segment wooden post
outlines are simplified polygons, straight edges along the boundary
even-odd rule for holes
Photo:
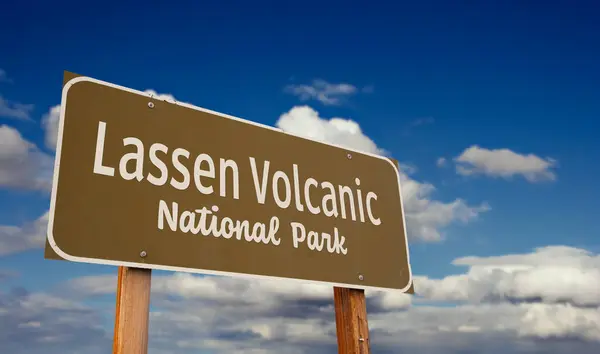
[[[151,281],[151,270],[146,269],[123,267],[119,267],[118,276],[115,323],[113,343],[113,354],[147,354],[148,348],[148,329]]]
[[[338,354],[370,354],[370,345],[365,296],[364,290],[334,287],[334,301],[335,309],[338,350]]]

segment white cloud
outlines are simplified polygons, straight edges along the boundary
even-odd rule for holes
[[[551,158],[542,158],[532,154],[523,155],[512,151],[508,149],[495,149],[491,150],[474,145],[464,150],[458,157],[453,160],[457,163],[456,170],[458,174],[465,175],[472,175],[481,174],[493,177],[510,178],[516,175],[520,175],[530,182],[536,182],[546,180],[555,180],[556,176],[553,170],[557,165],[557,161]]]
[[[419,182],[402,173],[401,174],[401,182],[404,206],[407,223],[408,235],[414,239],[430,242],[436,242],[444,239],[442,229],[452,223],[457,222],[466,223],[477,218],[482,213],[491,209],[487,203],[483,203],[477,206],[470,205],[462,199],[456,199],[451,202],[444,202],[431,199],[431,196],[435,190],[434,186],[428,183]]]
[[[35,248],[43,247],[45,241],[47,224],[48,222],[48,212],[46,212],[36,220],[25,224],[21,226],[4,225],[0,225],[0,256],[4,256],[10,254],[24,251]]]
[[[416,292],[426,298],[441,301],[498,302],[506,301],[521,302],[569,303],[578,306],[600,306],[600,255],[595,255],[581,249],[562,246],[546,246],[528,254],[497,256],[499,257],[464,257],[455,260],[452,264],[469,267],[466,273],[446,277],[442,279],[430,279],[422,276],[415,280]]]
[[[0,188],[4,187],[22,189],[49,191],[51,187],[51,180],[54,161],[52,157],[42,152],[32,143],[24,139],[19,132],[15,129],[6,125],[0,125]]]
[[[599,269],[598,256],[580,249],[548,246],[529,254],[481,258],[475,256],[456,259],[455,264],[474,264],[478,267],[487,267],[487,271],[480,270],[476,278],[470,270],[463,284],[448,285],[453,281],[428,284],[425,277],[416,277],[415,282],[416,290],[429,300],[463,300],[468,303],[451,307],[411,306],[410,296],[391,292],[367,292],[371,338],[379,348],[396,351],[405,346],[432,346],[435,352],[444,352],[448,344],[455,350],[477,347],[477,338],[495,338],[500,341],[504,337],[538,346],[537,339],[558,338],[600,342],[600,295],[597,291],[600,283],[597,278],[580,279],[579,287],[571,279],[559,274],[578,266],[587,274]],[[176,325],[190,329],[213,328],[208,334],[212,338],[218,333],[235,333],[239,336],[247,335],[246,348],[264,348],[284,340],[291,349],[300,343],[316,345],[324,350],[334,343],[335,329],[331,287],[305,285],[282,281],[278,282],[243,280],[233,278],[201,277],[185,274],[161,277],[153,288],[153,297],[160,309],[153,317],[164,329]],[[507,283],[492,270],[499,266],[511,275],[528,269],[543,267],[554,262],[554,285],[536,288],[536,284],[531,282],[536,275],[514,284],[511,291],[499,291],[505,297],[488,298],[483,293],[494,293]],[[223,351],[245,349],[234,341],[222,340],[218,347]],[[555,297],[557,289],[566,289],[566,296]],[[460,338],[460,342],[446,342],[449,335]],[[533,293],[526,288],[529,283],[536,289]],[[185,303],[179,303],[176,298],[184,299]]]
[[[436,166],[441,167],[442,167],[446,166],[447,162],[447,159],[443,157],[441,157],[436,160]]]
[[[42,117],[42,126],[45,132],[45,146],[54,151],[56,148],[58,132],[58,127],[60,116],[61,104],[49,108],[51,109]]]
[[[560,342],[545,342],[541,339],[553,338],[573,341],[567,343],[567,347],[574,348],[583,343],[590,353],[600,340],[600,311],[596,308],[578,308],[564,304],[505,304],[462,305],[451,307],[440,307],[428,306],[414,307],[407,311],[382,313],[370,317],[369,324],[370,330],[373,334],[377,333],[377,341],[391,349],[398,349],[404,346],[416,347],[427,352],[445,353],[476,352],[490,352],[483,349],[481,345],[497,349],[491,352],[532,352],[538,353],[551,352],[561,353],[564,347],[556,347]]]
[[[358,123],[348,119],[334,117],[330,119],[321,118],[315,110],[308,106],[295,106],[289,111],[281,115],[276,123],[277,127],[289,133],[318,141],[322,141],[371,153],[383,155],[385,151],[377,146],[373,140],[372,140],[363,133]]]
[[[383,311],[369,304],[369,328],[372,351],[377,353],[420,352],[431,354],[477,352],[494,353],[563,353],[567,349],[581,353],[595,353],[600,340],[598,329],[598,309],[578,308],[563,304],[505,304],[462,305],[453,307],[419,306]],[[264,290],[262,302],[244,302],[244,292],[237,298],[229,296],[217,302],[210,294],[206,299],[200,293],[193,297],[180,297],[175,292],[153,293],[149,333],[149,353],[188,353],[197,354],[208,351],[215,353],[327,353],[336,351],[335,326],[332,296],[321,301],[310,301],[301,295],[286,302],[269,303],[273,298],[268,290]],[[112,294],[107,312],[101,313],[72,300],[69,296],[58,296],[40,293],[31,295],[20,289],[11,294],[0,292],[0,345],[11,353],[60,353],[64,348],[83,353],[100,353],[110,349],[110,336],[114,307]],[[222,293],[227,296],[229,288],[221,288]]]
[[[478,217],[479,214],[490,209],[488,205],[471,206],[461,199],[456,199],[451,202],[432,201],[431,196],[436,188],[431,184],[419,182],[409,177],[409,171],[402,169],[401,176],[401,183],[409,238],[430,242],[443,240],[442,228],[454,222],[468,222]],[[288,112],[283,114],[276,123],[276,126],[289,133],[318,141],[328,142],[358,150],[382,155],[386,154],[385,150],[377,146],[374,141],[363,133],[358,123],[352,120],[339,118],[325,119],[319,116],[318,112],[307,106],[295,106]]]
[[[600,308],[576,308],[570,304],[566,304],[551,306],[544,304],[533,304],[527,307],[526,313],[522,316],[520,326],[518,331],[520,335],[544,338],[552,338],[577,337],[589,340],[600,341]]]
[[[358,89],[353,85],[346,83],[334,84],[318,79],[313,81],[311,85],[289,85],[285,87],[284,91],[300,98],[300,100],[305,101],[313,99],[318,101],[325,105],[340,105],[346,97],[357,93]],[[372,92],[373,88],[369,86],[362,91],[366,93]]]
[[[0,117],[10,118],[20,120],[31,121],[31,113],[34,107],[34,104],[24,104],[7,100],[0,96]]]

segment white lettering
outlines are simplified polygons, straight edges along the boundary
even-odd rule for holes
[[[233,160],[226,160],[222,158],[220,160],[220,197],[226,197],[226,180],[227,182],[226,173],[226,169],[229,168],[231,169],[233,177],[233,199],[239,199],[239,172],[237,163]]]
[[[128,137],[123,139],[124,146],[133,145],[136,147],[136,152],[128,153],[122,156],[119,166],[119,170],[120,174],[123,179],[128,180],[137,179],[137,181],[141,181],[143,178],[143,171],[144,149],[143,143],[138,139],[134,137]],[[127,172],[127,163],[132,160],[135,160],[135,168],[134,172]]]
[[[324,232],[320,233],[313,231],[309,231],[307,238],[306,230],[303,224],[298,222],[291,222],[290,225],[292,228],[292,239],[294,248],[299,248],[300,244],[306,241],[307,247],[311,250],[319,252],[325,249],[330,253],[334,253],[346,255],[348,251],[346,247],[344,247],[345,241],[345,236],[340,236],[337,227],[334,227],[334,231],[333,235]],[[328,246],[325,248],[325,243]]]
[[[172,212],[170,212],[168,205],[164,200],[160,200],[158,211],[158,229],[164,230],[164,221],[166,220],[171,230],[175,232],[179,229],[182,233],[191,233],[195,235],[200,234],[204,236],[222,237],[226,239],[231,239],[234,235],[237,240],[243,240],[250,242],[269,244],[276,246],[280,245],[281,240],[277,235],[280,223],[278,218],[274,216],[270,218],[268,226],[264,223],[260,222],[255,222],[252,226],[252,232],[250,232],[250,222],[247,220],[233,220],[229,217],[225,217],[219,221],[217,214],[219,208],[213,205],[210,210],[205,207],[193,210],[184,210],[179,216],[178,211],[178,203],[172,201]],[[210,222],[206,221],[210,215]]]
[[[293,175],[294,185],[295,205],[297,210],[303,212],[304,208],[301,202],[300,191],[299,173],[298,169],[298,165],[294,164],[293,165]],[[306,202],[310,203],[310,200]]]
[[[351,217],[354,222],[356,220],[356,216],[354,203],[354,199],[352,191],[348,186],[344,186],[340,185],[339,187],[338,185],[340,197],[341,215],[342,219],[346,219],[346,204],[344,196],[347,196],[350,205]]]
[[[157,186],[162,186],[167,182],[168,176],[168,172],[166,164],[156,156],[157,151],[160,151],[166,154],[168,152],[168,148],[163,144],[159,143],[156,143],[151,145],[149,152],[151,162],[160,170],[161,174],[159,178],[156,177],[150,173],[149,173],[147,178],[149,182]]]
[[[172,208],[173,212],[171,214],[165,201],[161,200],[159,201],[158,222],[158,229],[163,230],[164,224],[165,214],[167,214],[167,221],[171,230],[175,232],[177,228],[178,208],[178,204],[174,202],[172,204]]]
[[[309,249],[314,250],[321,251],[323,247],[323,244],[319,238],[319,233],[318,233],[314,231],[309,231],[308,234],[307,244]]]
[[[206,194],[212,194],[214,190],[212,185],[207,187],[202,184],[200,177],[215,178],[215,169],[214,162],[208,154],[204,153],[199,155],[198,155],[194,163],[194,180],[197,188],[201,193]],[[208,164],[208,170],[201,169],[202,162],[206,161]]]
[[[372,213],[371,203],[371,199],[377,200],[377,195],[373,192],[369,192],[366,197],[366,206],[367,212],[369,219],[373,225],[377,226],[381,224],[381,222],[380,218],[374,218],[373,214]]]
[[[259,186],[258,177],[255,160],[253,157],[249,157],[252,172],[253,180],[258,204],[263,204],[265,203],[267,187],[268,174],[270,162],[266,160],[263,165],[263,170],[262,181]]]
[[[288,176],[284,172],[280,171],[276,171],[273,176],[272,185],[273,195],[275,202],[280,208],[285,209],[289,207],[291,203],[292,194],[291,193],[291,187],[290,182]],[[285,187],[285,198],[281,199],[279,192],[279,188],[278,180],[283,180]]]
[[[181,148],[178,148],[173,151],[172,158],[172,163],[175,168],[181,173],[183,177],[183,181],[179,182],[173,176],[171,179],[170,184],[174,187],[179,190],[184,190],[188,188],[190,183],[190,173],[186,166],[182,164],[178,157],[182,156],[189,160],[190,155],[189,151]]]
[[[94,166],[93,173],[103,175],[110,176],[114,176],[114,168],[112,167],[104,166],[102,161],[103,161],[104,146],[106,127],[106,123],[101,121],[98,124],[97,140],[96,144]]]
[[[179,222],[179,226],[180,230],[184,233],[188,233],[194,229],[195,219],[195,214],[192,212],[185,210],[181,215]]]
[[[167,145],[157,142],[150,145],[146,151],[143,142],[138,138],[131,136],[122,139],[124,151],[120,151],[121,156],[117,166],[112,167],[103,161],[107,126],[106,122],[98,122],[93,173],[108,176],[115,176],[116,170],[123,179],[142,181],[145,177],[153,186],[163,186],[168,183],[177,190],[186,190],[193,183],[199,192],[206,195],[218,193],[223,198],[240,199],[240,173],[246,178],[235,160],[224,158],[215,159],[207,153],[200,153],[192,157],[189,151],[183,148],[177,148],[171,151]],[[275,170],[270,174],[270,160],[264,160],[260,172],[255,157],[249,157],[250,166],[257,204],[266,204],[267,195],[272,192],[273,201],[280,209],[289,209],[293,201],[296,210],[303,213],[306,209],[313,215],[322,214],[327,217],[347,219],[364,223],[366,219],[375,226],[382,224],[382,220],[374,215],[374,204],[379,198],[373,191],[361,190],[361,182],[358,177],[354,178],[354,185],[334,184],[328,180],[319,181],[315,178],[300,175],[300,166],[295,163],[291,164],[293,176],[289,176],[286,169]],[[216,215],[217,210],[206,209],[184,212],[180,215],[170,215],[165,204],[159,207],[160,217],[168,222],[171,229],[175,227],[185,232],[208,234],[217,237],[243,239],[247,241],[276,243],[274,234],[270,236],[269,231],[278,226],[278,218],[272,226],[265,223],[252,223],[242,220],[222,219]],[[329,233],[307,230],[301,225],[294,224],[293,229],[296,244],[305,242],[310,249],[317,251],[335,248],[337,254],[342,252],[343,244],[334,237],[335,233]],[[143,171],[147,152],[150,163],[150,171]],[[219,186],[214,185],[219,177]],[[201,224],[206,224],[206,229],[202,229]]]
[[[304,196],[306,204],[308,209],[311,213],[316,215],[320,213],[320,207],[318,206],[315,207],[311,202],[310,195],[310,187],[313,186],[315,187],[318,186],[318,182],[313,178],[309,178],[305,181],[304,190]]]
[[[334,227],[334,244],[333,249],[335,249],[335,252],[339,254],[340,253],[346,255],[348,251],[347,250],[344,246],[345,241],[345,237],[343,236],[339,237],[339,232],[337,227]]]
[[[225,239],[229,239],[233,236],[234,228],[234,224],[231,218],[227,217],[226,217],[221,220],[221,225],[222,235]]]
[[[334,186],[329,182],[326,181],[321,183],[321,187],[329,189],[329,193],[323,197],[322,202],[322,206],[324,214],[329,217],[333,216],[337,218],[338,214],[336,196]],[[327,209],[327,202],[330,201],[331,206]]]
[[[300,243],[304,242],[304,241],[306,237],[306,232],[304,227],[303,224],[296,222],[291,222],[290,224],[292,228],[293,233],[292,235],[294,248],[298,248]]]
[[[364,207],[363,199],[362,195],[362,191],[359,189],[357,189],[358,204],[359,208],[360,221],[364,223],[365,222]],[[355,184],[358,186],[360,186],[360,180],[359,178],[355,178]]]

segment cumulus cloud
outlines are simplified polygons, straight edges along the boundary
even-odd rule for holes
[[[474,352],[497,353],[562,353],[567,350],[590,354],[597,352],[597,309],[576,308],[563,304],[504,304],[461,305],[454,307],[416,306],[397,310],[377,311],[368,303],[371,350],[378,353],[419,352],[437,354]],[[330,353],[336,351],[334,311],[332,298],[318,302],[305,300],[301,295],[294,300],[269,306],[269,290],[264,290],[265,299],[260,303],[244,302],[242,293],[237,300],[231,295],[217,303],[205,300],[201,294],[191,297],[182,297],[172,293],[153,293],[149,333],[149,353],[202,353],[208,351],[215,353]],[[0,343],[12,353],[58,353],[68,347],[73,352],[98,353],[110,350],[110,328],[99,325],[113,314],[106,312],[100,319],[100,313],[68,298],[44,294],[29,294],[21,290],[10,294],[0,293]]]
[[[447,159],[443,157],[441,157],[436,160],[436,166],[441,167],[443,167],[447,165]]]
[[[345,98],[346,98],[357,93],[358,89],[353,85],[346,83],[333,84],[321,79],[316,79],[309,85],[304,84],[298,85],[289,85],[284,88],[285,92],[299,97],[301,101],[316,100],[325,105],[339,105],[343,103]],[[372,92],[373,88],[369,86],[362,90],[365,93]]]
[[[449,202],[444,202],[432,199],[431,197],[435,190],[435,187],[429,183],[419,182],[409,177],[407,174],[400,173],[403,199],[409,238],[410,237],[415,240],[419,240],[429,242],[436,242],[444,239],[442,229],[452,223],[456,222],[467,223],[477,218],[481,213],[491,210],[490,206],[486,202],[479,205],[470,205],[464,200],[459,198]]]
[[[514,343],[521,341],[521,345],[512,349],[516,352],[523,351],[543,352],[553,345],[572,348],[578,344],[590,349],[600,341],[600,255],[581,249],[564,246],[548,246],[537,248],[532,253],[506,255],[490,257],[462,257],[453,261],[453,265],[469,267],[466,273],[447,276],[440,280],[417,275],[414,280],[417,294],[415,301],[454,302],[457,306],[446,307],[426,306],[411,307],[408,311],[381,313],[370,322],[371,331],[385,333],[391,347],[394,343],[394,335],[401,331],[415,331],[417,335],[408,337],[410,342],[416,338],[424,342],[413,345],[439,345],[438,341],[429,341],[433,336],[439,340],[446,334],[467,340],[470,346],[475,338],[484,339],[487,346],[502,337],[507,337]],[[450,342],[449,352],[464,350],[463,343]],[[561,342],[551,342],[545,350],[540,339],[557,339]],[[585,344],[578,343],[566,340],[582,340]],[[529,343],[527,339],[536,339]]]
[[[4,256],[10,254],[25,251],[30,249],[42,247],[45,242],[46,232],[48,220],[48,212],[46,212],[36,220],[25,224],[21,226],[4,225],[0,225],[0,256]]]
[[[8,100],[0,96],[0,117],[29,121],[31,120],[31,112],[33,111],[34,105],[32,104],[24,104]]]
[[[600,341],[600,308],[577,308],[569,304],[550,306],[543,304],[531,304],[527,309],[521,319],[520,325],[518,329],[518,333],[523,336],[533,336],[541,338],[579,338],[594,341]]]
[[[598,309],[576,308],[561,304],[488,304],[474,305],[468,304],[451,307],[439,307],[429,306],[413,307],[408,311],[383,313],[371,317],[369,323],[372,341],[392,352],[398,352],[403,348],[418,348],[419,352],[434,353],[463,353],[467,352],[504,353],[562,353],[566,349],[572,350],[579,349],[583,352],[592,353],[598,342],[599,327],[592,324],[600,318]],[[551,338],[557,341],[542,341]]]
[[[20,133],[15,129],[6,125],[0,125],[0,187],[34,190],[50,191],[51,185],[51,179],[54,161],[52,157],[40,151],[36,145],[24,139]]]
[[[582,307],[600,307],[600,256],[581,249],[563,246],[549,246],[539,248],[528,254],[508,255],[493,257],[465,257],[454,260],[453,265],[469,267],[465,274],[452,275],[441,279],[431,279],[422,276],[415,280],[417,293],[425,298],[440,301],[497,302],[542,302],[550,304],[566,303]]]
[[[350,148],[375,154],[383,155],[387,152],[377,146],[374,141],[364,134],[359,124],[353,120],[335,117],[330,119],[325,119],[320,117],[318,112],[308,106],[295,106],[289,111],[281,115],[275,125],[286,132],[314,140],[331,143]]]
[[[410,170],[402,169],[400,174],[403,198],[407,223],[408,234],[411,239],[431,242],[443,240],[442,228],[454,222],[468,222],[478,217],[481,213],[490,210],[489,205],[485,204],[474,206],[461,199],[456,199],[450,202],[444,202],[433,200],[431,196],[435,191],[435,187],[428,183],[419,182],[409,177]],[[319,141],[328,142],[366,152],[382,155],[387,155],[386,151],[376,145],[374,141],[364,134],[357,122],[348,119],[338,118],[325,119],[319,116],[318,112],[307,106],[297,106],[280,116],[275,125],[288,133]]]
[[[557,179],[553,169],[557,166],[557,160],[550,158],[542,158],[533,154],[520,154],[507,149],[488,149],[473,145],[462,152],[458,157],[454,158],[457,173],[464,175],[475,175],[480,174],[492,177],[498,177],[507,179],[517,175],[520,175],[530,182],[535,182],[547,180],[551,181]]]
[[[44,130],[45,134],[45,143],[46,147],[52,150],[56,149],[57,140],[58,132],[58,127],[60,116],[61,104],[51,107],[49,110],[42,118],[42,126]]]

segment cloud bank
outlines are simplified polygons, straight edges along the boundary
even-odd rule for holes
[[[583,353],[595,353],[600,343],[599,255],[582,249],[556,245],[539,248],[529,253],[482,257],[468,256],[455,259],[453,264],[460,268],[466,267],[466,272],[437,279],[419,276],[414,279],[418,296],[386,292],[367,292],[367,303],[373,352],[394,353],[417,350],[427,353],[456,353],[475,352],[498,353],[561,353],[568,350]],[[217,353],[327,353],[336,350],[332,287],[284,281],[270,281],[194,275],[181,273],[154,274],[152,286],[152,311],[150,315],[150,353],[201,353],[206,350]],[[48,311],[60,306],[67,309],[62,316],[67,319],[73,307],[91,316],[96,316],[80,302],[87,298],[109,296],[111,305],[103,315],[111,318],[116,280],[115,274],[75,278],[58,287],[58,294],[36,294],[37,298],[60,299]],[[12,333],[24,331],[10,321],[0,321],[15,328]],[[44,322],[32,317],[18,323],[39,322],[41,328]],[[81,326],[83,331],[90,331],[94,321]],[[452,301],[455,306],[439,306],[440,301]],[[569,276],[569,274],[588,274],[586,279]],[[105,328],[105,336],[110,336],[111,328]],[[557,296],[558,288],[563,294]]]

